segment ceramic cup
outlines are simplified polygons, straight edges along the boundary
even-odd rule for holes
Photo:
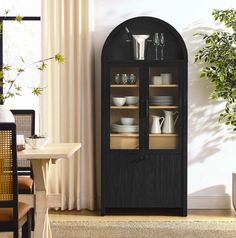
[[[171,84],[172,82],[172,74],[168,73],[162,73],[161,75],[162,79],[162,83],[165,84]]]
[[[163,79],[162,81],[162,76],[152,76],[152,83],[155,85],[161,85],[163,82],[162,83]]]

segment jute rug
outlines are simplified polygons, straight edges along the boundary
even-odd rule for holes
[[[236,222],[231,222],[203,221],[199,222],[195,221],[182,222],[161,222],[157,221],[153,222],[129,221],[121,221],[123,222],[115,221],[108,222],[84,221],[76,221],[64,222],[52,221],[51,225],[53,237],[58,238],[236,238]]]
[[[53,238],[236,238],[236,222],[230,221],[170,221],[157,221],[149,222],[139,221],[103,221],[105,222],[97,221],[52,221],[51,226]],[[13,236],[8,234],[0,233],[0,238],[10,238]]]

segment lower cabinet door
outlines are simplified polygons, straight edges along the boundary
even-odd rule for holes
[[[106,170],[103,178],[104,180],[104,199],[103,199],[105,208],[180,208],[182,203],[183,196],[181,193],[182,189],[181,174],[181,159],[177,156],[169,156],[165,155],[161,156],[151,155],[126,155],[122,153],[118,154],[112,155],[106,160]]]

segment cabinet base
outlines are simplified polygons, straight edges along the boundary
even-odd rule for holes
[[[107,215],[153,215],[172,216],[187,216],[187,209],[179,208],[105,208],[101,210],[101,214],[102,216]]]

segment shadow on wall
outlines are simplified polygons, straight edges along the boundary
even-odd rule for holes
[[[208,187],[197,191],[189,194],[191,196],[206,196],[206,194],[211,194],[211,196],[223,196],[221,195],[229,196],[229,200],[230,198],[229,194],[226,193],[226,190],[225,185],[216,185],[214,186]]]
[[[203,163],[209,157],[215,154],[221,150],[222,144],[230,140],[236,140],[236,135],[230,132],[230,128],[228,128],[223,124],[218,122],[218,117],[220,113],[224,108],[224,102],[212,102],[209,98],[213,88],[213,85],[206,79],[200,79],[200,73],[201,65],[194,62],[194,56],[199,48],[203,45],[202,38],[198,36],[194,36],[195,33],[209,33],[214,29],[201,26],[205,23],[198,21],[183,30],[182,35],[187,45],[189,59],[188,78],[188,96],[189,94],[188,103],[188,134],[189,156],[189,165],[196,163]]]
[[[208,208],[215,209],[230,209],[232,206],[232,200],[230,195],[226,193],[226,189],[224,185],[215,185],[217,186],[213,186],[205,188],[195,192],[188,195],[188,207],[191,209],[210,209]]]

